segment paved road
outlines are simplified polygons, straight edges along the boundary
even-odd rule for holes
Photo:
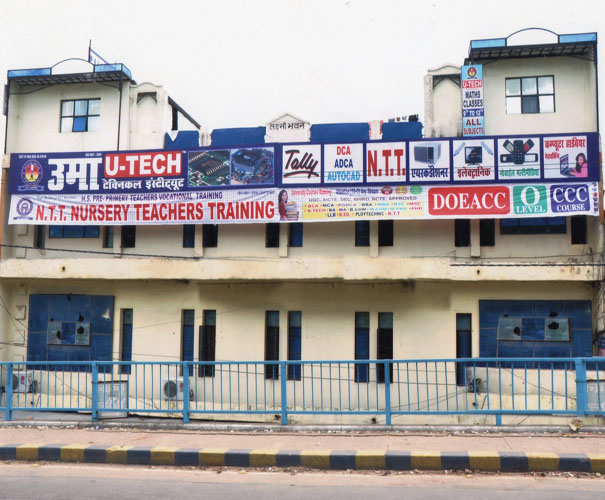
[[[567,474],[540,476],[522,476],[463,474],[459,475],[394,473],[384,475],[373,473],[326,472],[320,473],[313,472],[297,473],[290,471],[262,472],[216,468],[212,469],[155,467],[129,467],[53,464],[27,464],[14,463],[0,465],[0,499],[56,499],[75,498],[82,500],[177,498],[181,500],[205,498],[264,500],[278,498],[285,500],[317,498],[327,498],[335,500],[349,500],[375,498],[446,499],[485,500],[487,494],[491,500],[508,499],[522,500],[547,498],[551,500],[574,499],[602,499],[605,488],[605,479],[596,477],[571,477]]]

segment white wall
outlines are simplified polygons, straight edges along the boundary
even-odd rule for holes
[[[452,65],[446,65],[440,68],[429,70],[424,79],[424,106],[425,110],[424,123],[424,137],[456,137],[461,135],[462,127],[461,111],[462,107],[462,96],[460,86],[452,80],[455,79],[460,80],[460,67]]]
[[[10,95],[7,146],[8,153],[29,152],[48,152],[110,150],[117,150],[119,102],[119,90],[102,85],[91,84],[53,85],[28,95]],[[101,98],[99,131],[82,133],[60,133],[61,100],[80,99]],[[123,108],[122,116],[121,147],[125,144],[127,128],[128,90],[129,84],[125,82],[122,100]]]
[[[370,357],[376,359],[378,312],[392,312],[394,321],[394,358],[456,358],[456,313],[472,313],[473,339],[473,356],[479,356],[479,299],[552,300],[593,300],[592,286],[586,283],[508,282],[489,283],[475,282],[431,282],[347,283],[338,282],[310,283],[275,281],[247,284],[234,280],[229,283],[199,283],[184,280],[176,281],[141,280],[137,281],[105,280],[26,280],[12,284],[7,307],[14,316],[18,304],[29,304],[29,293],[115,295],[113,355],[118,360],[120,353],[120,309],[132,307],[134,316],[132,353],[134,360],[179,360],[181,341],[181,310],[195,309],[195,360],[198,352],[198,328],[202,321],[204,309],[216,310],[216,360],[264,360],[265,312],[270,309],[280,311],[280,359],[287,359],[287,311],[302,311],[302,360],[345,360],[354,358],[354,320],[356,311],[370,312]],[[2,350],[2,360],[12,360],[14,356],[26,356],[26,345],[13,345],[9,343]],[[24,320],[3,322],[9,328],[6,340],[12,338],[13,330],[27,326],[27,314]]]
[[[596,87],[596,75],[593,62],[577,58],[563,57],[553,57],[549,58],[505,60],[483,65],[486,133],[497,135],[539,133],[561,133],[592,132],[597,130]],[[505,78],[554,75],[555,97],[555,112],[534,114],[506,114],[505,85]]]

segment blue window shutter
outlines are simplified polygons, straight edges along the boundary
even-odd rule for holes
[[[303,247],[303,223],[298,222],[294,222],[289,224],[289,247]]]
[[[302,341],[301,328],[300,326],[291,326],[290,324],[288,331],[288,360],[301,360]],[[288,365],[288,379],[295,380],[301,380],[301,365],[297,364],[298,365]],[[292,315],[297,313],[294,312],[289,314],[292,321]],[[300,319],[298,316],[298,324],[300,324]]]
[[[369,359],[369,328],[361,327],[363,328],[356,328],[355,335],[355,359],[360,360]],[[368,382],[369,378],[369,365],[365,364],[356,364],[356,369],[355,378],[356,382]]]

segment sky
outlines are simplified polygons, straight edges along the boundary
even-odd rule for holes
[[[472,39],[504,37],[523,28],[540,27],[559,33],[597,32],[601,41],[605,41],[605,20],[603,0],[510,0],[504,1],[482,0],[261,0],[97,0],[93,2],[78,0],[1,0],[0,7],[0,75],[5,82],[7,69],[47,67],[69,57],[86,58],[90,39],[95,50],[110,62],[120,62],[129,67],[135,80],[163,85],[169,95],[209,131],[215,128],[261,126],[286,112],[312,123],[359,122],[418,114],[423,117],[423,78],[428,70],[449,63],[462,65]],[[605,74],[600,64],[600,96],[605,96]],[[517,41],[533,41],[534,33],[517,35]],[[4,120],[0,120],[0,130],[4,136]]]

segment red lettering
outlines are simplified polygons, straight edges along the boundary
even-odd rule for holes
[[[225,219],[225,204],[221,202],[217,202],[217,207],[216,205],[217,211],[217,219]]]
[[[368,177],[377,176],[382,176],[382,170],[377,168],[377,151],[372,151],[368,150],[368,156],[367,160],[368,168],[368,174],[367,172]]]
[[[391,150],[382,150],[382,155],[385,161],[385,174],[386,176],[390,176],[392,175],[392,171],[389,167],[389,158],[391,155]]]

